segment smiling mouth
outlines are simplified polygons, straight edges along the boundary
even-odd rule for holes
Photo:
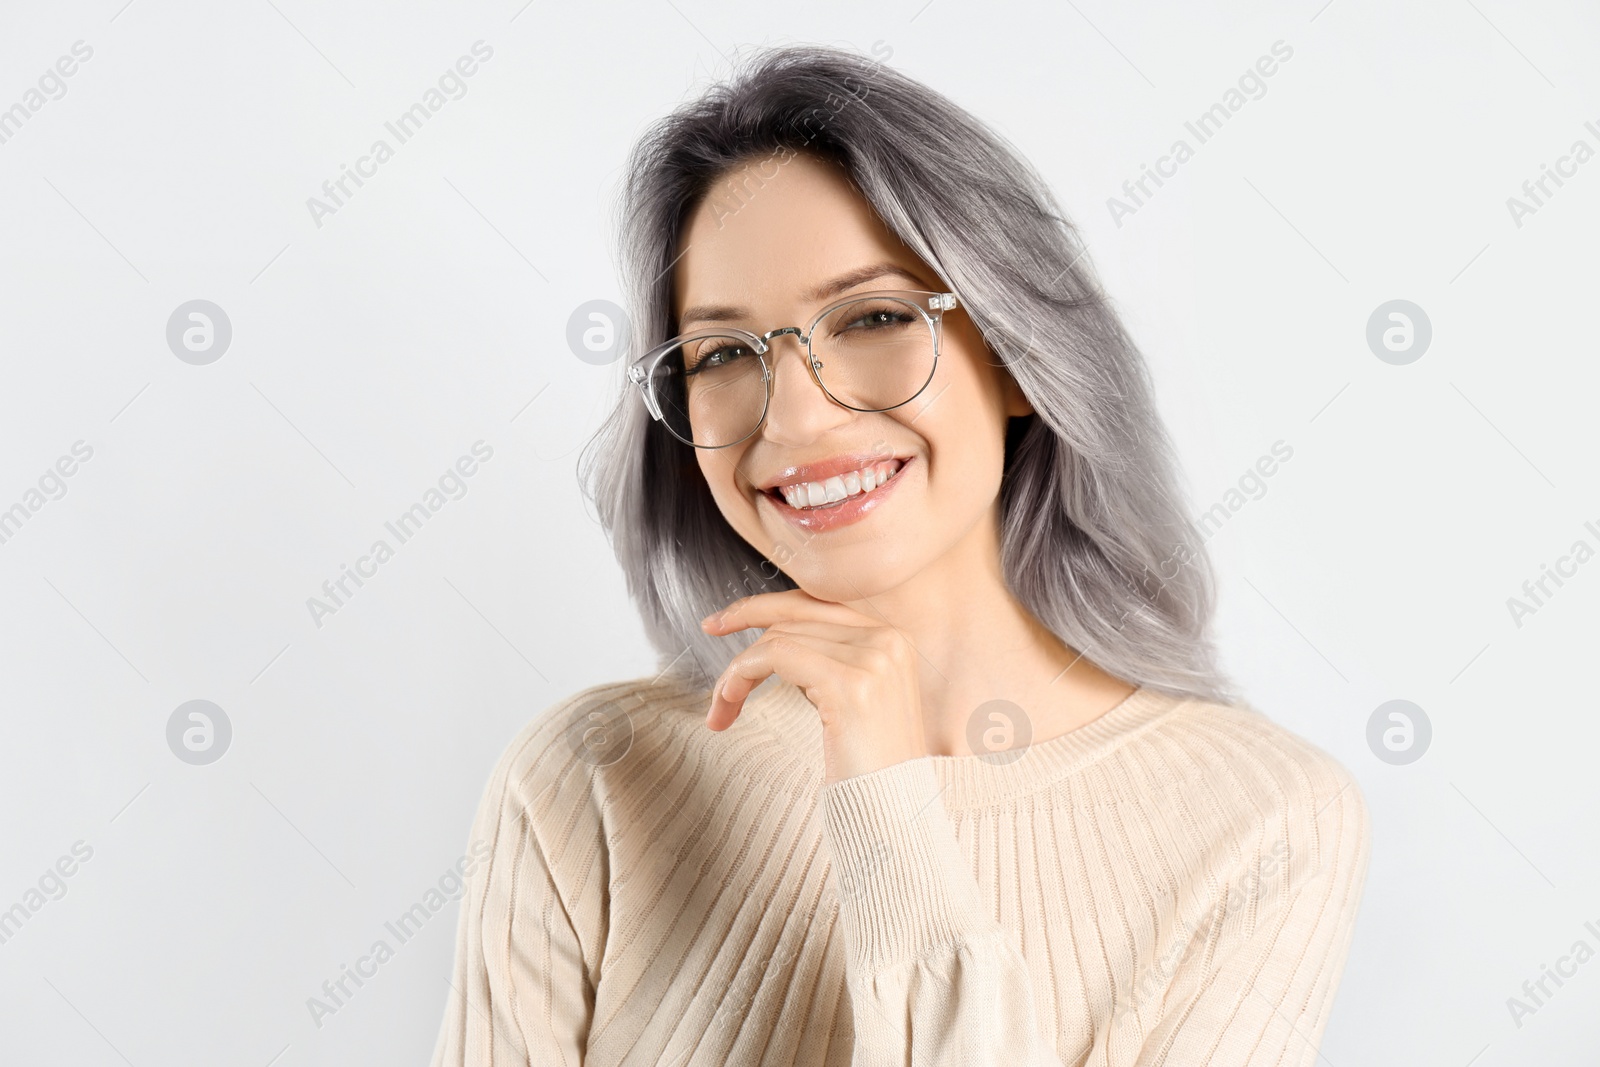
[[[820,481],[802,482],[766,490],[768,495],[799,511],[825,510],[837,507],[858,497],[869,495],[885,484],[893,480],[904,467],[907,461],[899,459],[890,459]]]

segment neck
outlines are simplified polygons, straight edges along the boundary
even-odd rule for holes
[[[931,755],[966,755],[1059,736],[1095,719],[1127,697],[1136,686],[1107,673],[1047,630],[1010,591],[1001,568],[997,514],[993,522],[981,523],[957,545],[910,580],[890,590],[848,603],[856,610],[895,627],[915,648],[927,750]],[[1002,700],[1016,707],[983,705]]]

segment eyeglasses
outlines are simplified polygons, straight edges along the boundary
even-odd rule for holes
[[[804,347],[810,376],[831,400],[855,411],[872,412],[890,410],[916,399],[932,379],[937,362],[943,312],[958,306],[956,294],[910,290],[884,290],[854,295],[823,308],[804,332],[792,325],[757,334],[731,327],[714,327],[681,335],[657,345],[630,366],[627,377],[638,386],[652,418],[663,423],[676,439],[697,448],[720,448],[739,443],[754,434],[766,419],[775,386],[769,354],[771,338],[792,333]]]

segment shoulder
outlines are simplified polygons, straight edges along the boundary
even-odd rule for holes
[[[531,813],[541,809],[538,800],[554,792],[578,790],[599,796],[627,780],[611,770],[624,762],[637,762],[641,749],[656,748],[667,735],[677,735],[691,708],[703,702],[699,693],[675,678],[660,680],[644,676],[588,686],[547,703],[522,726],[500,753],[491,774],[487,791],[499,794],[503,802]]]
[[[1158,791],[1177,801],[1194,831],[1211,847],[1245,858],[1264,850],[1289,853],[1291,867],[1323,872],[1333,865],[1359,880],[1365,869],[1370,849],[1370,819],[1365,794],[1352,772],[1322,748],[1271,719],[1250,704],[1185,699],[1143,735],[1137,757],[1154,779]]]
[[[547,882],[573,914],[590,914],[593,895],[605,889],[620,835],[651,802],[652,774],[638,772],[643,753],[664,748],[665,724],[686,719],[690,707],[698,706],[699,695],[681,683],[641,677],[589,686],[544,704],[514,735],[497,756],[479,800],[472,831],[471,849],[484,861],[483,870],[516,871],[515,879]]]
[[[710,692],[675,678],[659,679],[640,677],[586,687],[546,704],[519,730],[498,757],[481,800],[474,836],[484,841],[496,861],[550,883],[573,915],[608,903],[626,879],[643,886],[640,870],[670,870],[685,854],[708,853],[737,839],[741,856],[763,830],[777,834],[785,822],[779,809],[805,809],[808,764],[788,752],[782,740],[757,719],[720,733],[703,726]],[[647,902],[624,894],[624,899],[647,907]]]
[[[1248,703],[1227,704],[1187,698],[1162,719],[1154,733],[1166,743],[1175,774],[1190,774],[1254,800],[1278,795],[1283,803],[1319,806],[1344,795],[1363,797],[1356,779],[1345,766],[1322,748],[1278,723]]]

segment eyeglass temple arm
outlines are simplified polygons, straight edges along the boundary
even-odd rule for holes
[[[657,406],[646,383],[646,375],[641,366],[635,364],[628,369],[627,376],[639,389],[647,410],[654,421],[664,421],[663,415]]]

